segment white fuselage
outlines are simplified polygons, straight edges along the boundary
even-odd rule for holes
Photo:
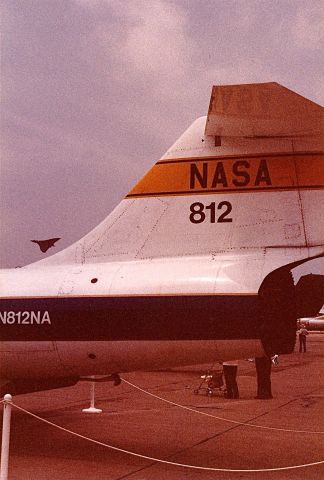
[[[232,116],[224,118],[223,105],[220,116],[213,111],[196,121],[137,184],[108,217],[84,238],[57,254],[20,269],[2,271],[0,281],[1,379],[18,383],[30,378],[43,381],[35,388],[46,388],[46,379],[72,378],[141,369],[147,370],[172,366],[291,352],[294,346],[296,325],[294,290],[296,283],[288,265],[323,254],[324,222],[323,156],[321,134],[295,135],[290,121],[287,136],[274,136],[276,120],[267,109],[263,124],[274,134],[268,136],[233,134]],[[307,279],[304,271],[299,272],[301,297],[312,281],[317,292],[324,273],[323,264],[319,276]],[[280,86],[266,84],[251,89],[266,95],[274,90],[288,102],[290,95]],[[308,105],[307,100],[293,94],[293,113],[298,102]],[[230,134],[219,137],[220,121]],[[254,119],[252,125],[257,132],[259,121]],[[279,102],[268,103],[276,111]],[[251,101],[260,98],[252,94]]]

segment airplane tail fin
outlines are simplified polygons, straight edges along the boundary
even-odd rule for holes
[[[197,119],[139,182],[105,220],[81,240],[65,250],[42,261],[48,264],[101,262],[148,259],[160,257],[201,256],[227,251],[261,248],[297,248],[324,247],[324,198],[323,107],[318,105],[275,83],[213,87],[208,116]]]

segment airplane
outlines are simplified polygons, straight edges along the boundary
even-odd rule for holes
[[[45,240],[31,240],[32,243],[36,243],[39,247],[42,252],[45,253],[46,253],[48,249],[54,247],[56,242],[61,239],[58,236],[57,238],[53,238]]]
[[[323,107],[276,83],[213,86],[207,117],[199,117],[151,168],[105,220],[79,241],[65,249],[22,268],[1,270],[0,336],[1,393],[17,394],[74,385],[81,377],[107,375],[116,380],[118,374],[129,371],[161,369],[166,367],[290,353],[294,350],[297,317],[315,315],[323,305],[324,251],[324,210]]]
[[[307,330],[313,331],[317,330],[318,331],[323,331],[324,329],[324,315],[319,315],[321,316],[307,318],[307,317],[302,318],[298,319],[297,324],[297,328],[301,328],[302,324]]]

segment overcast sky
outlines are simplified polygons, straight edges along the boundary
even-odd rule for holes
[[[324,10],[322,0],[303,1],[295,0],[162,0],[134,1],[104,0],[3,0],[2,5],[2,64],[1,68],[2,92],[1,121],[1,267],[12,267],[28,264],[45,256],[31,240],[62,237],[54,251],[65,247],[81,237],[101,221],[196,117],[207,114],[211,88],[215,84],[276,81],[320,104],[324,104],[323,53]]]

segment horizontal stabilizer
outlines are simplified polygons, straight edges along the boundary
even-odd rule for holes
[[[213,86],[209,109],[206,124],[205,134],[214,136],[245,137],[274,137],[320,135],[324,133],[324,108],[317,104],[286,88],[277,83],[266,83],[235,85]]]

